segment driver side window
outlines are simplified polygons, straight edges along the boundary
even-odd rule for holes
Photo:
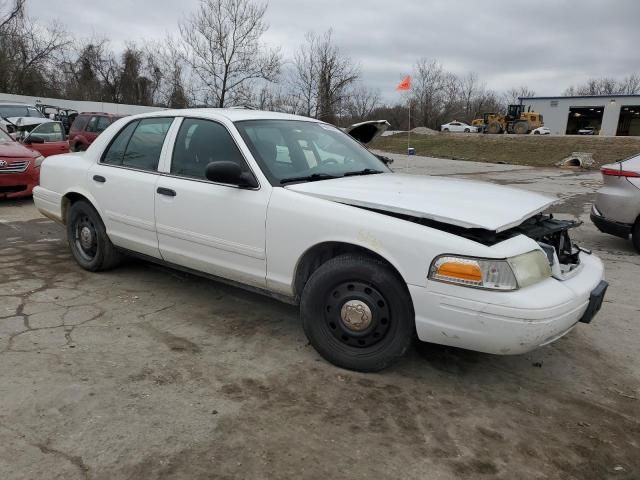
[[[170,173],[177,175],[200,179],[206,179],[206,168],[209,163],[219,161],[229,161],[237,163],[241,168],[243,172],[251,172],[242,154],[227,129],[222,125],[213,121],[201,119],[185,118],[180,127],[175,143]]]

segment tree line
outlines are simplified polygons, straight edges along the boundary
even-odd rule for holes
[[[473,71],[462,76],[446,70],[436,59],[420,58],[413,67],[413,86],[407,97],[393,105],[384,104],[380,91],[366,86],[359,65],[335,44],[332,29],[322,32],[309,32],[292,57],[285,59],[280,49],[265,45],[262,39],[268,28],[265,18],[267,4],[252,0],[200,0],[197,8],[178,22],[177,34],[160,41],[130,41],[122,52],[115,52],[106,38],[74,38],[60,22],[44,26],[32,20],[26,13],[27,0],[0,0],[0,91],[13,94],[178,108],[208,106],[221,107],[239,105],[304,115],[343,125],[368,119],[387,118],[396,129],[408,128],[408,104],[414,120],[411,124],[434,128],[453,119],[470,122],[479,112],[503,112],[507,104],[517,103],[519,97],[536,95],[525,85],[500,93],[488,88]],[[567,89],[566,94],[636,93],[640,92],[640,75],[632,75],[623,80],[597,79]]]

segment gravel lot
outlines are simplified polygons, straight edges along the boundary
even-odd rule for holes
[[[409,172],[466,176],[558,195],[564,202],[555,210],[586,221],[573,236],[604,259],[611,286],[603,309],[592,325],[581,325],[559,342],[524,356],[500,357],[426,344],[417,345],[403,362],[381,374],[358,374],[338,369],[322,361],[306,341],[294,307],[226,286],[133,259],[113,272],[92,275],[80,269],[69,255],[61,227],[39,216],[31,201],[0,201],[0,479],[265,479],[269,478],[438,479],[470,478],[527,479],[639,479],[640,471],[640,255],[633,253],[631,243],[598,233],[588,220],[589,200],[601,181],[598,174],[412,157]],[[398,156],[397,168],[405,167],[405,159]]]

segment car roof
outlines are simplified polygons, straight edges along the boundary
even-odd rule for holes
[[[268,111],[254,110],[242,108],[194,108],[188,109],[164,110],[129,116],[129,118],[143,118],[152,117],[175,116],[187,117],[190,116],[205,118],[217,119],[224,118],[232,122],[248,120],[295,120],[322,123],[318,120],[307,117],[284,113]]]

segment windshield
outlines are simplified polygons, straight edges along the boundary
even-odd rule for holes
[[[390,172],[385,164],[354,139],[335,127],[322,123],[291,120],[251,120],[235,122],[235,125],[264,173],[273,185],[278,185],[292,181],[320,180],[326,178],[340,177],[346,174]]]
[[[33,107],[28,106],[24,105],[0,105],[0,117],[8,118],[15,117],[30,117],[45,118],[43,114]]]

